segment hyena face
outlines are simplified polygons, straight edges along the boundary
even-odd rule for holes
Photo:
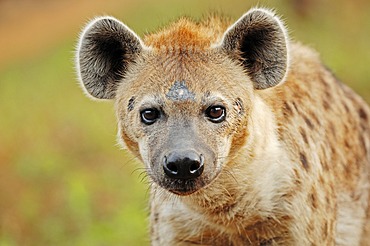
[[[244,72],[240,69],[228,69],[228,73],[218,72],[228,67],[227,62],[215,52],[199,53],[195,52],[178,54],[148,51],[144,58],[134,65],[136,73],[129,82],[120,85],[117,96],[117,104],[120,133],[127,145],[135,143],[152,179],[166,189],[178,194],[189,194],[209,183],[218,175],[227,158],[235,133],[240,131],[242,126],[246,124],[250,101],[252,88],[248,88],[248,84],[243,81],[234,81]],[[242,87],[229,86],[240,82],[246,85]],[[226,87],[225,81],[230,81]]]
[[[265,89],[279,83],[285,75],[287,64],[287,50],[284,30],[280,22],[270,13],[264,10],[251,10],[227,30],[221,40],[217,40],[217,32],[214,36],[192,30],[188,22],[180,22],[162,36],[150,38],[145,43],[122,23],[111,17],[97,19],[88,25],[82,35],[78,51],[77,64],[81,80],[88,94],[101,99],[116,99],[117,116],[119,123],[119,137],[124,145],[143,161],[152,180],[164,188],[176,194],[185,195],[195,192],[214,180],[233,156],[249,137],[248,127],[255,89]]]

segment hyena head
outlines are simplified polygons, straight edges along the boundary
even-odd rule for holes
[[[179,195],[188,195],[211,183],[236,154],[249,137],[248,124],[251,120],[251,111],[254,100],[255,90],[262,90],[274,86],[283,80],[287,67],[287,46],[285,30],[278,18],[272,13],[263,9],[253,9],[245,14],[225,31],[219,32],[221,22],[214,20],[207,24],[201,25],[182,19],[167,29],[159,33],[150,35],[143,41],[131,30],[121,22],[111,17],[103,17],[94,20],[83,30],[78,47],[76,63],[80,80],[87,94],[97,99],[115,99],[119,130],[118,135],[121,143],[143,161],[152,180],[165,189]]]

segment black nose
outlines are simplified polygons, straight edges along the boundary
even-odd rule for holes
[[[193,151],[184,151],[180,152],[174,152],[164,157],[164,161],[163,166],[164,171],[167,176],[174,179],[194,179],[198,177],[202,174],[204,168],[203,161],[203,156],[198,154]]]

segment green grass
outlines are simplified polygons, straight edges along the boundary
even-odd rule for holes
[[[51,49],[30,59],[20,60],[3,68],[0,72],[0,246],[23,245],[147,245],[149,240],[147,232],[147,186],[141,182],[140,172],[133,171],[141,166],[131,155],[116,146],[116,122],[112,102],[97,103],[87,99],[82,93],[76,81],[73,66],[73,53],[75,36],[71,35]],[[364,1],[356,0],[363,5],[356,6],[343,0],[313,6],[311,11],[304,17],[297,15],[287,1],[266,1],[260,4],[275,7],[284,17],[293,37],[316,48],[322,55],[323,59],[340,77],[369,101],[370,97],[369,70],[370,56],[368,45],[370,38],[370,27],[369,4]],[[158,2],[140,1],[131,4],[130,10],[116,10],[113,14],[122,19],[141,35],[162,25],[182,14],[198,18],[209,10],[220,10],[236,19],[254,2],[238,1],[231,3],[223,1],[171,1],[167,0]]]
[[[22,245],[116,245],[123,241],[131,245],[141,245],[147,241],[146,230],[146,188],[139,182],[138,173],[132,174],[138,165],[134,160],[116,147],[115,138],[116,124],[111,103],[95,103],[83,96],[76,82],[71,59],[71,41],[34,60],[22,62],[1,73],[0,102],[0,110],[4,116],[0,122],[0,156],[1,160],[0,173],[1,184],[0,189],[0,206],[2,215],[0,241],[4,245],[14,245],[14,241]]]

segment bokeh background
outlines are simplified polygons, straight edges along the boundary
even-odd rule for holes
[[[84,96],[76,82],[73,61],[76,39],[83,25],[96,15],[112,15],[122,20],[140,35],[153,31],[183,14],[197,19],[211,11],[216,11],[236,19],[251,7],[257,5],[273,8],[284,17],[293,40],[299,40],[317,49],[321,54],[324,61],[341,79],[370,102],[370,0],[273,0],[269,1],[227,0],[159,0],[155,1],[143,0],[79,0],[0,0],[0,246],[29,245],[149,245],[147,225],[147,207],[148,191],[138,163],[133,156],[118,148],[116,142],[116,123],[112,102],[93,102]]]

